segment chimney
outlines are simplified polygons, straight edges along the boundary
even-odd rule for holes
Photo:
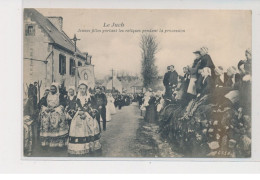
[[[63,25],[63,18],[58,16],[49,16],[51,17],[47,17],[54,26],[60,31],[62,31]]]

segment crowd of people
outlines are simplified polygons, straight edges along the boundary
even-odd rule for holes
[[[32,119],[38,120],[38,128],[41,145],[43,149],[48,148],[63,147],[67,147],[68,153],[71,156],[84,156],[90,153],[101,152],[101,145],[99,141],[101,136],[101,132],[106,130],[106,122],[111,120],[111,115],[116,113],[115,100],[111,93],[105,93],[105,89],[102,87],[97,87],[93,90],[88,88],[87,82],[80,80],[77,91],[77,93],[74,86],[70,86],[66,89],[63,84],[53,83],[50,87],[46,89],[43,96],[38,103],[37,98],[37,87],[33,85],[29,85],[28,92],[28,99],[24,107],[24,116],[28,116]]]
[[[133,96],[130,94],[123,93],[121,94],[122,93],[118,93],[114,95],[115,101],[115,107],[118,107],[119,110],[122,109],[123,106],[129,106],[131,103],[133,99]]]
[[[165,87],[165,91],[164,95],[153,93],[150,89],[144,96],[143,108],[147,110],[145,118],[149,121],[159,123],[161,136],[173,144],[175,148],[190,156],[234,157],[250,157],[251,153],[251,59],[251,49],[245,51],[246,60],[239,60],[237,66],[230,66],[225,73],[223,66],[216,66],[208,53],[208,47],[202,47],[197,51],[193,52],[195,59],[192,65],[183,68],[184,76],[178,75],[173,65],[168,66],[163,81]]]

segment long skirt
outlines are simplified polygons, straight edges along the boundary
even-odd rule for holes
[[[68,136],[68,132],[69,128],[68,123],[66,120],[66,117],[63,109],[62,106],[59,106],[55,108],[53,112],[48,112],[46,111],[47,107],[43,107],[40,113],[40,118],[41,122],[40,131],[41,145],[43,146],[56,147],[63,147],[67,145]]]
[[[92,152],[101,149],[101,145],[99,141],[100,137],[99,125],[96,119],[91,117],[86,111],[85,114],[86,118],[82,119],[78,112],[77,112],[72,120],[70,128],[69,137],[68,149],[68,153],[72,155],[82,155],[87,154],[92,151]]]
[[[197,78],[191,78],[189,84],[187,91],[187,93],[194,95],[197,95],[196,88],[196,84]]]
[[[110,101],[107,105],[107,107],[109,110],[111,115],[115,114],[116,112],[115,106],[114,103],[110,103]]]
[[[150,104],[150,105],[146,107],[145,121],[151,123],[155,123],[157,120],[158,115],[157,113],[155,104]]]

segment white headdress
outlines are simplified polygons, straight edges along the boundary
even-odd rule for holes
[[[230,67],[226,70],[231,74],[233,75],[236,74],[237,71],[235,67],[233,66]]]
[[[78,86],[82,85],[83,84],[87,86],[88,88],[88,82],[85,80],[80,80],[78,84]]]
[[[247,48],[249,49],[246,49],[246,53],[249,53],[251,55],[252,52],[251,48]]]
[[[206,53],[204,54],[208,54],[208,48],[206,47],[202,47],[200,50],[200,51]]]
[[[80,92],[78,93],[77,97],[81,102],[82,106],[86,101],[88,101],[90,97],[90,93],[88,93],[88,88],[86,91],[86,94],[82,96]],[[87,81],[83,80],[80,80],[79,82],[79,86],[84,84],[85,85],[88,87],[87,83],[88,85]]]
[[[224,73],[223,67],[221,66],[219,66],[215,68],[215,70],[216,74],[221,75]]]

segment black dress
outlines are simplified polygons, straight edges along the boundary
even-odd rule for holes
[[[150,104],[146,107],[145,121],[151,123],[155,123],[158,115],[157,116],[156,105],[156,99],[155,97],[151,97],[148,103]]]

